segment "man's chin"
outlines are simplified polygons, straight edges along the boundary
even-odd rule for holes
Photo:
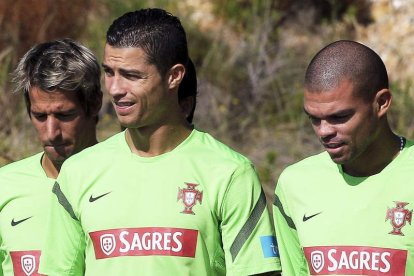
[[[341,155],[331,155],[330,153],[331,160],[335,163],[339,165],[344,165],[348,160],[345,156]]]
[[[65,152],[65,153],[58,152],[52,151],[53,152],[45,150],[45,153],[48,159],[54,164],[59,165],[63,164],[64,161],[72,155],[70,154]]]
[[[121,128],[125,129],[128,128],[138,128],[137,123],[133,121],[125,120],[119,120],[119,122],[121,126]]]

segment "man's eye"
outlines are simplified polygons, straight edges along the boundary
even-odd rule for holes
[[[349,119],[349,115],[335,115],[337,116],[332,116],[331,119],[333,122],[340,123],[347,121]]]
[[[316,125],[320,123],[320,119],[312,116],[308,116],[309,119],[312,124]]]
[[[77,114],[75,113],[64,113],[60,114],[57,114],[56,117],[60,120],[64,121],[66,120],[70,120],[74,118],[74,116],[75,118]]]
[[[127,74],[126,73],[125,78],[132,80],[136,80],[140,79],[140,77],[136,75],[132,74]]]
[[[46,114],[33,114],[32,112],[32,117],[39,121],[42,121],[46,120],[47,116]]]
[[[104,69],[104,74],[107,76],[113,76],[113,71],[109,69]]]

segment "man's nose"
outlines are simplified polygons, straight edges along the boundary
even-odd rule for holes
[[[319,124],[316,128],[315,130],[317,135],[322,139],[329,137],[335,134],[335,130],[336,131],[334,126],[325,120],[321,120]]]
[[[123,79],[118,75],[112,75],[114,76],[106,77],[105,80],[105,85],[108,92],[110,96],[114,97],[112,98],[118,97],[124,94],[125,94],[125,89],[123,83]]]
[[[47,136],[49,140],[54,140],[62,134],[61,131],[60,122],[56,117],[52,116],[48,116],[46,123],[46,128]]]

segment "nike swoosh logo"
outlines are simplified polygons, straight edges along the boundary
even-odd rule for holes
[[[107,192],[107,193],[100,195],[96,197],[93,197],[93,195],[90,196],[89,201],[89,202],[93,202],[109,194],[110,193],[112,192]]]
[[[16,221],[15,222],[14,217],[11,222],[11,226],[13,226],[13,227],[33,217],[31,216],[26,218],[21,220]]]
[[[319,213],[314,214],[310,216],[306,216],[306,214],[304,214],[303,218],[303,222],[304,222],[322,213],[323,212],[319,212]]]

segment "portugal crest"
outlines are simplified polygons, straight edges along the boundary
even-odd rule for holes
[[[405,235],[401,232],[402,226],[403,228],[406,224],[407,221],[411,226],[411,222],[412,214],[413,210],[410,211],[404,207],[410,203],[395,201],[396,207],[392,208],[388,208],[386,218],[386,222],[389,218],[393,229],[389,234],[398,235],[404,236]]]
[[[36,268],[36,264],[35,257],[31,255],[23,255],[21,258],[21,266],[24,273],[28,276],[32,275]]]
[[[116,243],[115,236],[112,234],[105,234],[100,237],[100,245],[102,250],[104,254],[108,256],[114,251],[116,247]]]
[[[182,189],[178,188],[178,193],[177,200],[183,199],[182,200],[182,201],[184,205],[184,209],[181,213],[187,214],[191,214],[195,215],[195,214],[192,210],[193,206],[195,205],[197,201],[201,204],[202,202],[203,192],[198,190],[194,187],[198,186],[198,184],[188,183],[184,183],[188,186],[186,188],[182,188]]]
[[[312,267],[316,273],[319,273],[324,267],[324,255],[322,251],[313,251],[311,254],[311,263]]]

